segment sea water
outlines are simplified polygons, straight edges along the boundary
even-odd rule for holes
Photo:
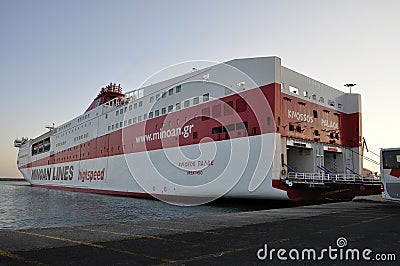
[[[258,202],[232,201],[220,203],[214,203],[192,207],[186,207],[171,205],[157,200],[95,194],[74,192],[32,187],[26,182],[22,182],[0,181],[0,230],[15,229],[42,228],[87,225],[118,223],[149,220],[171,219],[178,218],[198,216],[204,216],[227,213],[255,210],[269,208],[268,204]]]

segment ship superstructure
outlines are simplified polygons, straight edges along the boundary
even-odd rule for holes
[[[120,85],[110,84],[101,90],[98,95],[83,114],[36,138],[16,141],[15,146],[19,147],[18,166],[24,177],[34,186],[100,193],[137,196],[186,197],[225,197],[309,200],[381,193],[381,183],[362,176],[362,152],[361,95],[352,93],[345,93],[285,67],[277,56],[234,60],[195,71],[141,88],[124,94]]]

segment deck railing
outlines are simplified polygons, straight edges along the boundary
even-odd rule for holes
[[[291,172],[284,178],[285,182],[290,186],[294,184],[312,184],[317,185],[336,184],[334,183],[341,184],[373,184],[380,183],[380,180],[373,177],[369,177],[353,174],[337,174],[315,173],[293,173]]]

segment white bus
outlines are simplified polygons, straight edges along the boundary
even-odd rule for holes
[[[381,176],[381,180],[384,186],[384,190],[382,193],[382,198],[389,200],[396,200],[400,201],[400,148],[387,148],[385,149],[381,149],[381,170],[380,168]]]

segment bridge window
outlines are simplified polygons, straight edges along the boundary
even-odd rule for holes
[[[225,126],[224,129],[225,132],[232,131],[236,130],[235,129],[235,124],[229,124]]]
[[[209,100],[209,93],[205,93],[207,94],[203,94],[203,102],[205,102]]]
[[[186,108],[190,106],[190,101],[189,100],[185,100],[184,103],[184,108]]]
[[[236,130],[247,129],[248,127],[248,122],[246,121],[244,122],[236,123]]]
[[[176,93],[180,93],[181,91],[181,85],[178,85],[176,88]]]
[[[400,150],[388,150],[382,152],[383,166],[384,169],[400,169]]]
[[[220,127],[216,127],[212,128],[212,134],[217,134],[222,133],[222,126],[218,126]]]

